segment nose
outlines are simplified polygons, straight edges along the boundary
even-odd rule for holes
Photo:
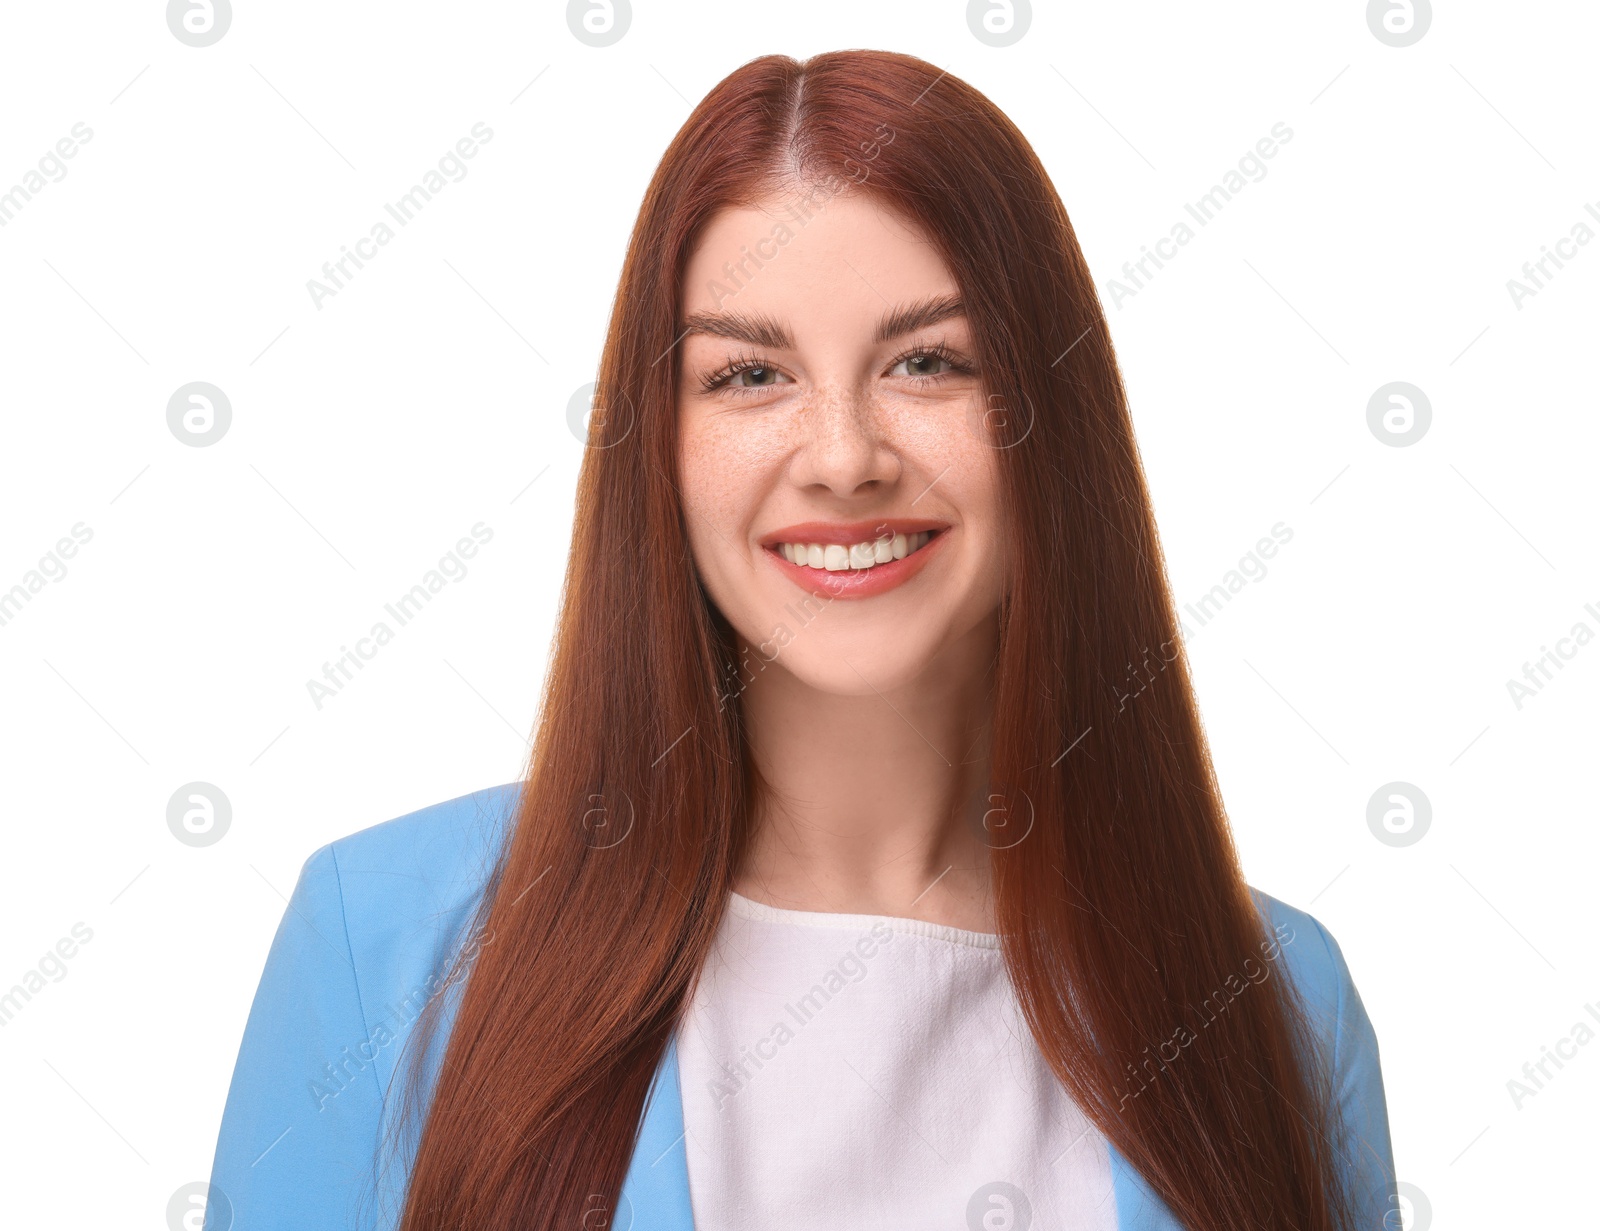
[[[841,385],[819,387],[808,400],[796,424],[799,439],[790,466],[789,479],[801,487],[822,487],[841,498],[888,489],[898,479],[903,465],[889,437],[887,422],[864,391]]]

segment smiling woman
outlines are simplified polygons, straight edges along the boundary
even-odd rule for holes
[[[925,61],[884,51],[746,63],[700,102],[653,175],[627,252],[597,383],[582,473],[559,625],[527,777],[350,835],[312,855],[273,946],[241,1048],[212,1176],[246,1225],[496,1231],[603,1226],[728,1231],[756,1226],[1191,1231],[1378,1228],[1392,1212],[1393,1167],[1375,1035],[1337,944],[1317,920],[1244,883],[1202,732],[1117,363],[1086,263],[1051,179],[1016,127],[976,90]],[[375,1014],[442,965],[449,972],[399,1049],[384,1048],[324,1111],[302,1089]],[[1154,645],[1179,647],[1126,706],[1126,669]],[[462,935],[496,938],[465,954]]]
[[[880,602],[830,617],[827,633],[843,627],[861,642],[886,646],[896,626],[915,636],[874,654],[876,669],[900,676],[883,652],[913,664],[992,617],[1000,599],[1002,562],[994,449],[977,429],[984,403],[969,326],[955,282],[914,225],[861,194],[830,198],[787,243],[784,262],[771,264],[742,291],[737,313],[711,303],[713,274],[778,219],[805,206],[800,192],[752,206],[725,210],[709,223],[683,278],[691,292],[686,308],[679,389],[682,489],[698,571],[718,610],[737,627],[758,627],[798,590]],[[862,676],[845,681],[849,663],[828,657],[835,678],[817,683],[830,693],[863,691]],[[811,637],[790,655],[791,669],[807,673]],[[942,560],[942,583],[909,584]],[[879,514],[817,521],[817,511]]]

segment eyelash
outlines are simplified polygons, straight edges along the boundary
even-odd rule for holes
[[[772,386],[752,387],[730,386],[726,383],[744,371],[772,368],[777,366],[752,354],[744,354],[736,357],[722,368],[703,377],[700,382],[701,393],[712,393],[722,389],[737,397],[757,394]],[[958,374],[970,375],[974,369],[943,342],[913,346],[896,356],[888,366],[892,369],[909,358],[930,356],[940,358],[950,365],[951,370],[931,375],[912,377],[920,383],[930,384]]]

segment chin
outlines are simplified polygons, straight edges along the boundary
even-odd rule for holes
[[[795,643],[780,654],[774,665],[781,665],[800,682],[817,691],[842,696],[872,696],[892,692],[917,681],[927,670],[933,659],[932,647],[920,645],[920,638],[909,641],[901,628],[862,641],[818,638],[804,648]]]

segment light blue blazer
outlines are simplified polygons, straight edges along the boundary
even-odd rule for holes
[[[246,1024],[226,1103],[213,1165],[206,1230],[283,1231],[390,1231],[404,1179],[389,1185],[387,1206],[369,1193],[380,1136],[391,1126],[397,1098],[384,1098],[412,1021],[427,998],[443,990],[447,1012],[439,1035],[447,1034],[458,989],[442,982],[466,934],[515,804],[519,783],[475,792],[351,834],[317,850],[307,860],[276,934]],[[1361,1227],[1381,1231],[1392,1205],[1394,1170],[1376,1037],[1336,941],[1310,916],[1253,889],[1270,927],[1287,924],[1281,960],[1308,1002],[1345,1118],[1349,1138],[1341,1144],[1361,1198]],[[693,1231],[675,1039],[657,1069],[613,1226],[621,1231]],[[1120,1231],[1182,1231],[1176,1217],[1113,1146],[1110,1159]]]

